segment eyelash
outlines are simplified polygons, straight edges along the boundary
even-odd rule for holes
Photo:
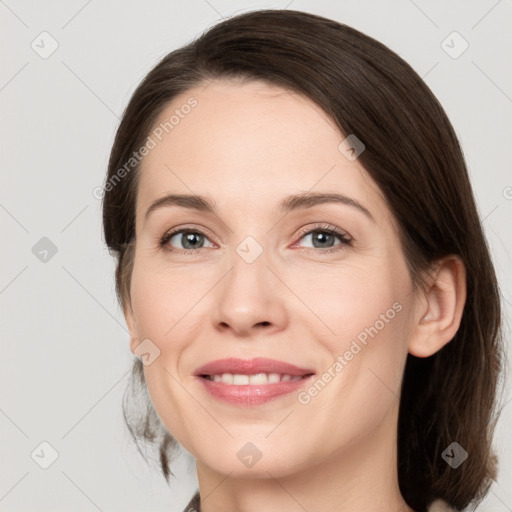
[[[354,239],[350,238],[347,233],[336,228],[328,224],[320,224],[304,230],[299,233],[299,240],[309,234],[317,232],[326,233],[333,235],[339,238],[341,243],[330,248],[325,249],[317,248],[306,248],[307,252],[311,251],[325,253],[331,253],[335,251],[342,250],[347,246],[353,246]],[[192,256],[196,254],[204,248],[194,249],[181,249],[171,248],[168,245],[169,240],[173,238],[176,235],[182,233],[190,233],[202,235],[208,238],[206,234],[199,230],[185,227],[179,229],[170,231],[163,235],[158,244],[161,249],[170,252],[178,252],[185,253]]]

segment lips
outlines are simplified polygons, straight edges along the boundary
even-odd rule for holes
[[[261,358],[255,358],[251,360],[247,360],[232,358],[213,361],[202,366],[195,371],[195,375],[202,376],[209,376],[226,374],[253,375],[263,373],[268,374],[275,373],[283,375],[297,376],[301,377],[315,372],[310,369],[300,368],[292,364],[273,359]]]
[[[289,374],[282,374],[273,372],[271,373],[262,373],[250,374],[236,374],[226,373],[210,375],[205,376],[206,379],[216,382],[221,382],[225,384],[236,385],[251,385],[272,384],[281,382],[296,381],[302,379],[302,376],[293,376]]]
[[[259,358],[248,360],[230,358],[210,362],[197,369],[194,374],[201,382],[208,392],[216,398],[234,405],[258,405],[281,396],[286,395],[303,386],[315,373],[312,369],[302,368],[289,363],[273,359]]]

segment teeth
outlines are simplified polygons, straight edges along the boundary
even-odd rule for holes
[[[268,382],[271,383],[275,383],[280,382],[281,376],[280,374],[276,373],[271,373],[269,374],[268,375]]]
[[[266,384],[269,383],[269,379],[265,373],[259,373],[257,374],[248,376],[249,383],[252,385],[262,384]]]
[[[221,381],[226,384],[233,384],[233,374],[222,374]]]
[[[240,374],[236,374],[234,375],[233,376],[233,384],[236,385],[248,385],[249,383],[249,376],[247,375]]]
[[[292,376],[288,374],[270,373],[259,373],[251,375],[223,373],[224,374],[216,374],[212,376],[208,376],[208,379],[213,381],[231,385],[258,385],[272,383],[296,381],[301,379],[301,376]]]

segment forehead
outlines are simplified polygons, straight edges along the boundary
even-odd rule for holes
[[[370,202],[376,217],[382,216],[385,207],[379,190],[359,161],[350,161],[338,147],[345,137],[333,121],[320,107],[307,97],[261,81],[254,81],[242,84],[225,81],[215,81],[189,90],[175,98],[159,116],[151,135],[155,145],[143,159],[140,171],[137,204],[137,218],[141,217],[147,206],[157,198],[170,193],[200,194],[214,198],[216,203],[245,208],[256,201],[259,208],[274,207],[281,198],[292,193],[307,192],[338,192],[356,197],[361,202]]]

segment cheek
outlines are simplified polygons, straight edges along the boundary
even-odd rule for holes
[[[132,276],[131,291],[133,308],[136,315],[140,338],[149,338],[157,344],[161,350],[179,350],[179,341],[188,337],[183,335],[184,328],[189,329],[191,325],[186,325],[189,313],[195,304],[199,302],[203,294],[202,287],[195,278],[184,277],[184,273],[156,267],[149,262],[142,260],[135,264]]]
[[[200,414],[183,385],[188,377],[183,373],[182,364],[183,355],[191,345],[191,340],[200,338],[199,330],[204,323],[196,321],[199,308],[195,309],[208,287],[195,278],[191,278],[183,272],[156,267],[151,262],[139,259],[134,266],[131,283],[132,304],[136,318],[138,333],[140,340],[148,339],[158,347],[159,354],[150,365],[144,366],[145,381],[154,407],[163,424],[184,447],[191,446],[187,428],[197,420],[195,415]]]
[[[298,278],[294,291],[305,300],[312,313],[303,316],[311,319],[308,326],[313,338],[320,342],[328,356],[324,360],[324,371],[331,373],[324,378],[329,381],[327,393],[322,392],[318,402],[323,402],[320,409],[330,410],[335,404],[341,417],[343,409],[347,416],[368,414],[368,425],[373,416],[381,416],[399,393],[400,383],[407,352],[409,293],[409,281],[406,269],[399,269],[399,262],[383,258],[379,262],[363,265],[349,265],[322,273],[322,278],[310,276]]]
[[[374,265],[347,265],[325,269],[322,273],[297,273],[293,278],[289,277],[294,283],[294,292],[307,306],[311,314],[307,314],[302,318],[310,318],[319,329],[318,333],[325,334],[325,338],[332,341],[332,351],[346,350],[346,343],[358,336],[364,343],[365,335],[369,337],[368,330],[375,334],[374,326],[379,332],[390,331],[390,327],[400,315],[397,310],[404,308],[402,303],[406,292],[405,278],[395,275],[391,268],[386,268],[385,261]]]

